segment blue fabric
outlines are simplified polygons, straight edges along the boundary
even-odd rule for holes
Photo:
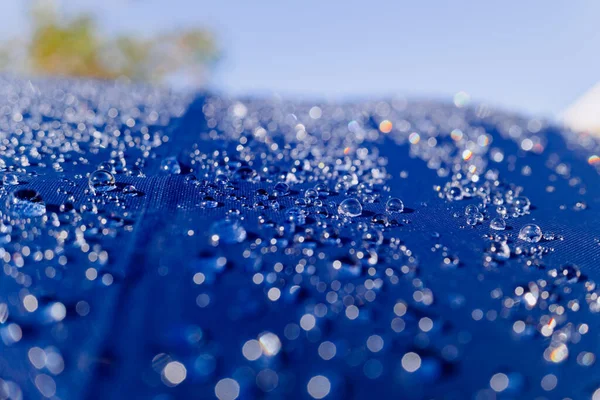
[[[121,133],[101,147],[81,138],[82,151],[61,149],[67,159],[61,171],[53,170],[51,155],[60,155],[59,146],[44,154],[45,164],[15,168],[17,155],[6,157],[7,169],[19,172],[22,186],[37,190],[46,203],[47,213],[63,217],[59,207],[72,195],[76,211],[91,198],[99,198],[99,214],[80,212],[81,224],[61,223],[69,237],[57,245],[49,218],[38,236],[22,237],[40,221],[19,222],[6,208],[4,220],[13,229],[4,242],[4,274],[0,280],[0,302],[9,311],[1,329],[0,377],[4,391],[16,398],[126,398],[233,398],[239,390],[239,398],[313,398],[323,389],[327,398],[476,399],[499,398],[590,398],[598,386],[598,365],[588,362],[599,348],[594,279],[598,278],[600,185],[594,163],[595,142],[539,121],[481,108],[461,108],[437,102],[321,104],[321,118],[308,116],[313,104],[287,102],[276,99],[230,99],[206,93],[194,99],[122,85],[69,81],[31,83],[40,97],[28,103],[27,82],[5,80],[4,85],[15,96],[2,115],[3,138],[19,138],[18,123],[57,121],[54,129],[67,132],[86,118],[69,120],[64,92],[78,98],[74,113],[94,110],[99,117],[111,112],[107,102],[118,107]],[[496,233],[488,225],[497,214],[493,203],[483,209],[480,195],[450,202],[443,192],[454,171],[482,161],[481,184],[485,171],[495,170],[502,193],[521,187],[533,206],[523,215],[506,219],[508,230]],[[121,149],[129,167],[140,158],[145,178],[116,171],[117,190],[101,196],[90,194],[87,175]],[[124,116],[141,101],[149,110],[175,104],[168,120],[128,126]],[[336,189],[339,177],[326,178],[337,160],[348,159],[358,169],[358,184]],[[128,128],[143,142],[144,126],[163,141],[160,146],[126,146],[122,140]],[[494,234],[505,234],[512,253],[508,260],[487,258]],[[362,199],[363,215],[343,220],[337,206],[349,196]],[[527,223],[538,224],[547,237],[534,245],[518,239],[519,230]],[[323,207],[297,205],[317,183],[324,183],[331,193],[320,197]],[[300,178],[287,196],[274,196],[274,187],[290,171]],[[242,226],[247,238],[240,243],[214,224],[219,221]],[[479,205],[485,219],[474,226],[466,224],[465,206]],[[47,97],[61,104],[54,116],[36,114]],[[244,344],[263,337],[258,358],[244,356]],[[565,264],[575,264],[582,275],[568,282],[560,277]],[[385,211],[389,197],[401,198],[406,208],[401,214]],[[110,122],[89,119],[85,123],[102,133],[115,132]],[[77,244],[75,227],[86,224],[87,253]],[[239,179],[239,167],[247,164],[258,174],[256,179]],[[176,157],[181,173],[161,167],[167,157]],[[303,131],[315,136],[311,145],[294,154],[290,149],[303,147]],[[35,296],[39,305],[32,313],[25,308],[27,293]],[[55,351],[65,361],[63,370],[46,359]],[[52,259],[33,257],[37,249],[57,252]],[[379,231],[383,242],[374,244],[364,234]],[[139,196],[115,195],[133,184]],[[66,306],[65,319],[56,318],[56,302]],[[3,203],[17,188],[4,184]],[[38,348],[44,350],[46,361],[36,366]],[[331,360],[320,355],[331,349],[330,342],[337,348]],[[489,144],[476,143],[481,134],[488,134]],[[518,288],[533,291],[534,301],[522,294]],[[294,213],[306,209],[305,222]],[[24,121],[13,118],[18,107]],[[20,265],[24,245],[30,249]],[[88,162],[72,163],[83,154]],[[503,153],[495,160],[493,148]],[[386,121],[394,125],[387,134]]]

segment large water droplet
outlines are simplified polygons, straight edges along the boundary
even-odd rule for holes
[[[404,205],[402,201],[398,198],[391,198],[387,201],[386,206],[386,211],[389,212],[398,212],[400,213],[404,211]]]
[[[20,189],[10,194],[6,202],[8,210],[11,214],[17,217],[22,217],[27,218],[43,216],[46,212],[46,206],[39,193],[32,189]]]
[[[349,198],[342,201],[338,207],[338,213],[343,216],[348,217],[356,217],[362,215],[362,206],[359,200],[353,198]]]
[[[519,239],[532,243],[536,243],[540,241],[542,237],[542,231],[538,225],[532,224],[527,224],[520,229],[519,235]]]
[[[507,208],[503,205],[499,205],[496,209],[496,211],[500,216],[504,218],[507,214]]]
[[[103,170],[95,170],[90,176],[88,180],[89,189],[90,188],[94,194],[103,193],[116,189],[115,178],[110,172]]]
[[[495,218],[490,221],[490,228],[496,230],[505,230],[506,228],[506,223],[504,219],[500,218]]]

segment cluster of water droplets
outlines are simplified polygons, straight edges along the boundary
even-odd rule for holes
[[[504,178],[500,166],[516,169],[517,158],[493,142],[501,138],[516,143],[521,152],[543,156],[547,144],[542,122],[455,105],[400,100],[346,104],[308,104],[272,99],[240,101],[209,95],[202,105],[203,124],[185,133],[184,147],[176,148],[170,123],[182,114],[190,98],[151,88],[93,82],[32,83],[4,81],[0,93],[0,132],[9,132],[3,143],[0,242],[0,255],[14,300],[0,298],[0,337],[5,345],[21,349],[24,360],[29,360],[33,385],[47,398],[65,392],[65,384],[78,370],[61,362],[68,348],[83,349],[82,343],[70,342],[68,329],[92,312],[99,290],[109,291],[127,277],[127,270],[119,270],[122,244],[133,238],[148,201],[147,192],[160,187],[153,196],[167,211],[156,228],[169,244],[151,236],[148,253],[155,247],[174,250],[146,260],[156,268],[140,273],[169,279],[172,269],[188,278],[182,298],[193,292],[193,309],[208,310],[226,297],[231,306],[223,316],[224,326],[260,316],[260,310],[268,310],[285,324],[269,324],[235,343],[220,343],[219,326],[211,326],[206,319],[185,320],[185,338],[173,338],[168,326],[153,344],[149,377],[143,378],[149,391],[197,382],[208,383],[220,399],[275,393],[284,396],[299,388],[313,398],[344,397],[348,379],[340,368],[355,368],[366,380],[386,379],[391,386],[427,388],[460,373],[463,354],[472,339],[470,332],[453,326],[452,313],[465,313],[469,288],[454,285],[457,278],[490,285],[496,274],[508,274],[515,265],[536,276],[507,290],[506,283],[492,291],[492,300],[501,300],[501,310],[490,309],[484,314],[488,321],[504,320],[518,339],[538,335],[549,344],[542,357],[550,364],[566,361],[570,346],[588,333],[589,324],[569,321],[569,315],[585,305],[593,312],[600,311],[600,292],[576,265],[546,266],[543,258],[562,237],[535,220],[534,208],[521,187]],[[418,159],[435,177],[434,191],[414,193],[418,189],[391,187],[407,176],[390,157]],[[437,232],[436,218],[457,222],[483,260],[475,271],[456,253],[457,239]],[[480,390],[480,396],[511,389],[516,397],[524,390],[521,374],[499,372]],[[549,157],[548,166],[557,180],[563,178],[582,196],[586,190],[564,161]],[[53,343],[36,342],[25,327],[53,331]],[[293,361],[299,352],[304,365],[318,365],[296,382]],[[55,290],[60,287],[81,288],[76,301]],[[592,351],[577,354],[579,366],[593,365]],[[61,177],[49,192],[44,182],[52,173]],[[3,390],[18,393],[17,383],[4,381]],[[484,311],[478,308],[469,313],[477,321],[483,320]],[[572,209],[585,212],[585,202],[576,201]],[[520,167],[522,176],[532,175],[527,165]],[[244,281],[235,287],[230,276]],[[427,243],[417,249],[407,243]],[[218,351],[233,348],[233,355]],[[545,376],[542,387],[554,378]]]
[[[501,148],[493,146],[495,135],[515,141],[522,150],[534,154],[543,154],[547,143],[540,120],[499,119],[486,107],[474,111],[454,108],[438,108],[436,114],[424,116],[424,105],[395,101],[349,106],[345,109],[327,105],[311,106],[275,102],[230,102],[221,97],[207,101],[204,112],[212,130],[204,133],[206,137],[228,141],[236,146],[237,153],[221,150],[205,153],[194,149],[186,162],[197,176],[217,184],[207,186],[202,193],[220,204],[235,202],[240,206],[228,211],[241,216],[240,223],[250,229],[253,213],[258,213],[258,238],[247,249],[249,256],[264,261],[254,265],[252,280],[255,284],[264,285],[268,300],[275,303],[288,291],[296,293],[307,283],[301,276],[307,274],[313,277],[306,289],[310,290],[321,284],[329,297],[335,298],[325,287],[356,278],[368,284],[385,271],[384,276],[375,280],[377,289],[382,284],[397,284],[399,278],[410,278],[421,269],[415,256],[396,235],[396,230],[410,223],[410,216],[403,215],[404,201],[389,196],[389,176],[399,171],[388,171],[386,158],[380,156],[377,144],[389,138],[400,145],[408,145],[410,155],[421,159],[447,183],[434,186],[440,198],[452,204],[465,204],[460,211],[452,212],[468,227],[489,226],[481,245],[484,267],[493,269],[515,258],[529,268],[540,268],[542,257],[554,250],[549,243],[563,236],[543,231],[530,217],[533,206],[521,187],[504,180],[493,164],[507,162],[512,169],[516,161]],[[292,270],[275,266],[275,279],[265,272],[265,253],[291,257]],[[458,268],[462,262],[446,246],[435,244],[435,251],[441,250],[443,268]],[[368,303],[358,307],[353,303],[346,303],[344,316],[353,319],[362,312],[369,313]],[[424,286],[415,286],[414,296],[429,305],[434,294]],[[493,135],[481,126],[470,126],[467,120],[480,117],[497,132]],[[547,295],[530,285],[531,295],[519,294],[528,303]],[[338,120],[348,120],[347,126],[332,126],[320,123],[334,116]],[[320,274],[321,259],[338,280]],[[556,170],[560,176],[567,176],[565,164],[557,163]],[[309,319],[314,320],[314,312],[301,317],[300,326]],[[579,181],[572,178],[570,182],[583,194]],[[357,110],[370,112],[373,119],[364,118]],[[525,177],[531,174],[531,169],[526,165],[521,172]],[[406,260],[399,270],[387,266],[398,265],[398,260]],[[260,187],[251,194],[240,187]],[[375,374],[365,362],[365,375]],[[324,136],[329,141],[327,146],[318,146]],[[329,302],[328,308],[337,309],[337,303]],[[214,203],[200,203],[210,209]],[[437,231],[430,235],[440,241]],[[311,327],[307,332],[316,335]]]
[[[323,305],[338,318],[354,320],[362,315],[371,315],[371,304],[386,285],[397,286],[402,279],[411,282],[414,289],[405,296],[418,306],[432,307],[435,294],[419,276],[423,271],[414,252],[397,236],[411,222],[402,200],[390,196],[389,177],[399,171],[388,171],[387,159],[379,155],[378,144],[389,138],[400,145],[408,145],[410,155],[422,159],[445,183],[434,187],[440,198],[452,204],[464,204],[461,211],[452,212],[467,227],[488,226],[489,231],[481,242],[484,268],[494,269],[514,259],[531,268],[542,269],[541,257],[554,250],[547,243],[563,239],[560,235],[544,232],[529,218],[533,207],[521,188],[503,179],[493,163],[502,163],[507,156],[510,169],[514,161],[499,147],[493,147],[494,136],[480,126],[468,126],[469,112],[449,107],[428,118],[423,117],[423,104],[409,105],[402,102],[364,104],[342,108],[327,105],[311,106],[277,102],[238,102],[220,98],[209,98],[203,109],[210,129],[201,136],[231,143],[230,148],[205,152],[195,149],[181,160],[193,172],[202,200],[198,205],[205,209],[228,207],[226,220],[213,223],[210,233],[212,245],[219,248],[224,244],[243,244],[245,257],[252,259],[252,283],[264,287],[265,301],[274,303],[287,299],[301,299],[297,293],[312,293],[303,304],[308,311],[283,331],[271,334],[290,343],[297,340],[297,331],[305,331],[309,341],[326,339],[319,326]],[[541,121],[530,122],[522,129],[519,119],[495,120],[494,114],[484,108],[477,110],[477,118],[492,120],[499,136],[516,141],[524,151],[542,155],[546,144]],[[438,232],[431,232],[434,251],[442,253],[442,268],[455,269],[462,265],[461,261],[442,241]],[[519,289],[517,297],[527,305],[547,296],[539,287],[528,284],[529,295]],[[423,360],[418,353],[407,352],[402,363],[403,371],[419,371]],[[376,379],[382,372],[383,364],[369,358],[362,363],[367,378]],[[401,332],[407,324],[402,305],[391,322],[392,331]],[[428,361],[439,368],[458,359],[443,352]],[[424,332],[443,323],[442,318],[418,321]],[[318,354],[329,360],[334,338],[327,339]],[[496,373],[490,382],[492,390],[499,391],[505,375]],[[331,377],[317,376],[310,381],[331,385]],[[349,121],[346,126],[327,125],[331,118]],[[523,388],[516,383],[522,376],[510,376],[515,388]],[[370,337],[371,344],[382,342],[381,337]],[[325,295],[315,307],[318,296],[316,289]],[[377,122],[363,116],[366,109]],[[531,170],[523,166],[522,175],[529,175]],[[558,164],[557,171],[564,172],[564,164]],[[324,138],[328,141],[327,146],[318,145]],[[570,329],[568,324],[557,336]],[[249,361],[254,357],[242,351]],[[313,393],[309,382],[308,393]]]
[[[0,397],[18,399],[23,397],[68,398],[72,382],[79,379],[78,368],[64,361],[69,355],[75,359],[84,356],[87,339],[73,334],[95,310],[101,291],[111,289],[123,273],[110,267],[120,263],[120,249],[131,237],[139,203],[127,198],[144,196],[131,182],[145,176],[143,170],[162,145],[170,123],[182,114],[191,98],[159,89],[120,83],[62,80],[22,81],[0,76],[0,131],[2,159],[0,163],[0,257],[3,261],[3,294],[0,298],[0,344],[12,354],[6,361],[11,363],[18,359],[27,370],[18,370],[29,380],[16,380],[4,375],[0,376]]]

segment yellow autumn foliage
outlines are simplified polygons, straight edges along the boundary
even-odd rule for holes
[[[218,59],[218,52],[212,35],[205,29],[181,30],[158,34],[154,37],[146,38],[131,36],[103,37],[97,27],[93,15],[79,15],[70,18],[62,17],[51,7],[33,7],[31,14],[33,31],[30,40],[26,43],[17,39],[0,44],[0,68],[14,72],[23,72],[41,75],[53,75],[110,79],[125,77],[138,81],[159,82],[168,76],[182,70],[202,76],[205,69]]]

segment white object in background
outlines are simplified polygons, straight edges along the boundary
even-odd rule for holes
[[[600,137],[600,82],[589,90],[570,106],[559,115],[559,119],[569,128],[575,131],[591,133]]]

